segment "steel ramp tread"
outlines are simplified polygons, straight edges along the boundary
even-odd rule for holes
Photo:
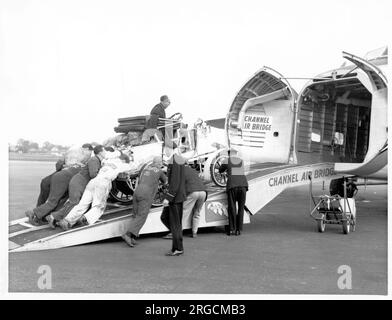
[[[29,229],[29,228],[24,225],[18,224],[13,225],[9,226],[9,234],[11,234],[17,232],[18,232]]]
[[[14,224],[9,227],[14,231],[9,233],[9,240],[10,240],[20,245],[26,244],[26,243],[40,239],[40,238],[50,236],[62,232],[61,228],[51,229],[48,224],[43,224],[39,226],[30,225],[30,231],[23,221],[26,219],[19,219],[19,224]],[[129,213],[132,207],[123,205],[119,206],[113,206],[112,204],[108,204],[109,210],[106,210],[101,218],[103,220],[108,220],[114,217],[125,215]],[[78,224],[74,228],[80,227]]]
[[[46,224],[41,226],[36,227],[29,232],[25,232],[20,234],[16,233],[14,235],[10,234],[9,240],[19,245],[23,245],[30,242],[34,241],[64,232],[61,228],[57,227],[54,229],[51,228]],[[121,210],[117,210],[113,212],[109,213],[105,213],[97,222],[101,222],[109,220],[130,214],[130,210],[124,209]],[[71,229],[77,229],[83,227],[83,225],[77,224]]]

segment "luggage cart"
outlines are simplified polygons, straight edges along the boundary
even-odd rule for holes
[[[356,224],[356,217],[355,200],[352,198],[347,198],[346,187],[346,180],[344,180],[344,197],[337,195],[323,195],[315,198],[312,193],[312,182],[310,182],[310,195],[314,206],[313,209],[311,207],[310,216],[317,221],[317,230],[322,233],[324,232],[327,224],[338,224],[342,225],[343,233],[347,235],[351,231],[355,232]]]

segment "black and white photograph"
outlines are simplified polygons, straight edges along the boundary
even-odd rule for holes
[[[38,299],[80,297],[138,299],[238,299],[239,303],[187,308],[187,314],[246,314],[239,299],[318,299],[366,297],[388,299],[388,77],[388,53],[392,16],[392,4],[385,0],[208,1],[44,0],[6,0],[0,2],[0,67],[2,218],[1,294],[8,299],[29,298]],[[186,310],[152,305],[144,314],[178,316]]]

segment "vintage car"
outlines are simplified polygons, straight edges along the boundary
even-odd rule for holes
[[[142,137],[145,130],[145,125],[148,116],[141,116],[129,118],[119,118],[119,126],[115,127],[115,131],[121,134],[114,139],[106,142],[106,145],[111,144],[129,155],[135,161],[140,164],[137,170],[129,174],[121,174],[113,181],[110,196],[112,200],[120,202],[124,204],[130,204],[141,173],[152,163],[152,159],[156,156],[162,156],[163,164],[163,169],[165,172],[167,165],[167,160],[171,153],[168,144],[168,140],[176,146],[181,155],[187,162],[191,166],[200,172],[202,179],[207,182],[211,181],[220,187],[226,186],[226,174],[218,172],[223,159],[226,157],[226,148],[224,144],[224,133],[222,129],[214,128],[208,125],[203,121],[199,119],[192,128],[182,122],[182,115],[177,113],[167,119],[160,119],[159,126],[157,129],[170,128],[171,136],[162,139],[162,135],[158,131],[153,135],[149,141],[142,141]],[[165,191],[165,186],[160,184],[152,206],[160,206],[163,200],[163,196]]]

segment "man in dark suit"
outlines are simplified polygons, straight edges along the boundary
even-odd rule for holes
[[[185,180],[185,160],[175,152],[169,160],[168,169],[168,182],[169,184],[168,191],[163,202],[164,208],[161,218],[162,221],[171,232],[173,236],[172,243],[172,250],[165,254],[168,256],[178,256],[184,253],[182,233],[182,225],[183,203],[186,199]]]
[[[149,129],[155,129],[159,126],[158,125],[159,118],[166,118],[166,114],[165,109],[170,105],[170,101],[167,95],[164,95],[160,97],[160,103],[154,106],[150,113],[150,117],[148,121],[147,120],[146,128]]]
[[[170,101],[167,95],[160,96],[160,103],[154,106],[150,113],[150,117],[148,119],[146,123],[146,129],[143,134],[142,139],[143,142],[148,142],[157,134],[158,138],[162,140],[165,136],[165,128],[157,129],[159,122],[159,118],[166,118],[166,114],[165,109],[170,105]]]
[[[188,165],[185,165],[185,187],[187,198],[184,202],[183,209],[182,226],[186,225],[188,220],[191,220],[192,237],[195,238],[197,237],[201,209],[208,196],[207,189],[202,180],[199,176],[199,173]],[[173,237],[172,233],[169,233],[162,238],[167,239],[172,239]]]
[[[227,171],[228,178],[226,188],[228,203],[228,216],[229,224],[227,232],[227,235],[240,235],[243,225],[243,218],[246,199],[246,193],[248,190],[248,183],[247,179],[245,175],[244,164],[243,160],[239,157],[235,155],[231,155],[230,149],[228,153],[229,157],[227,163],[222,165],[219,170],[221,173]],[[238,205],[238,210],[237,212],[236,202]]]

